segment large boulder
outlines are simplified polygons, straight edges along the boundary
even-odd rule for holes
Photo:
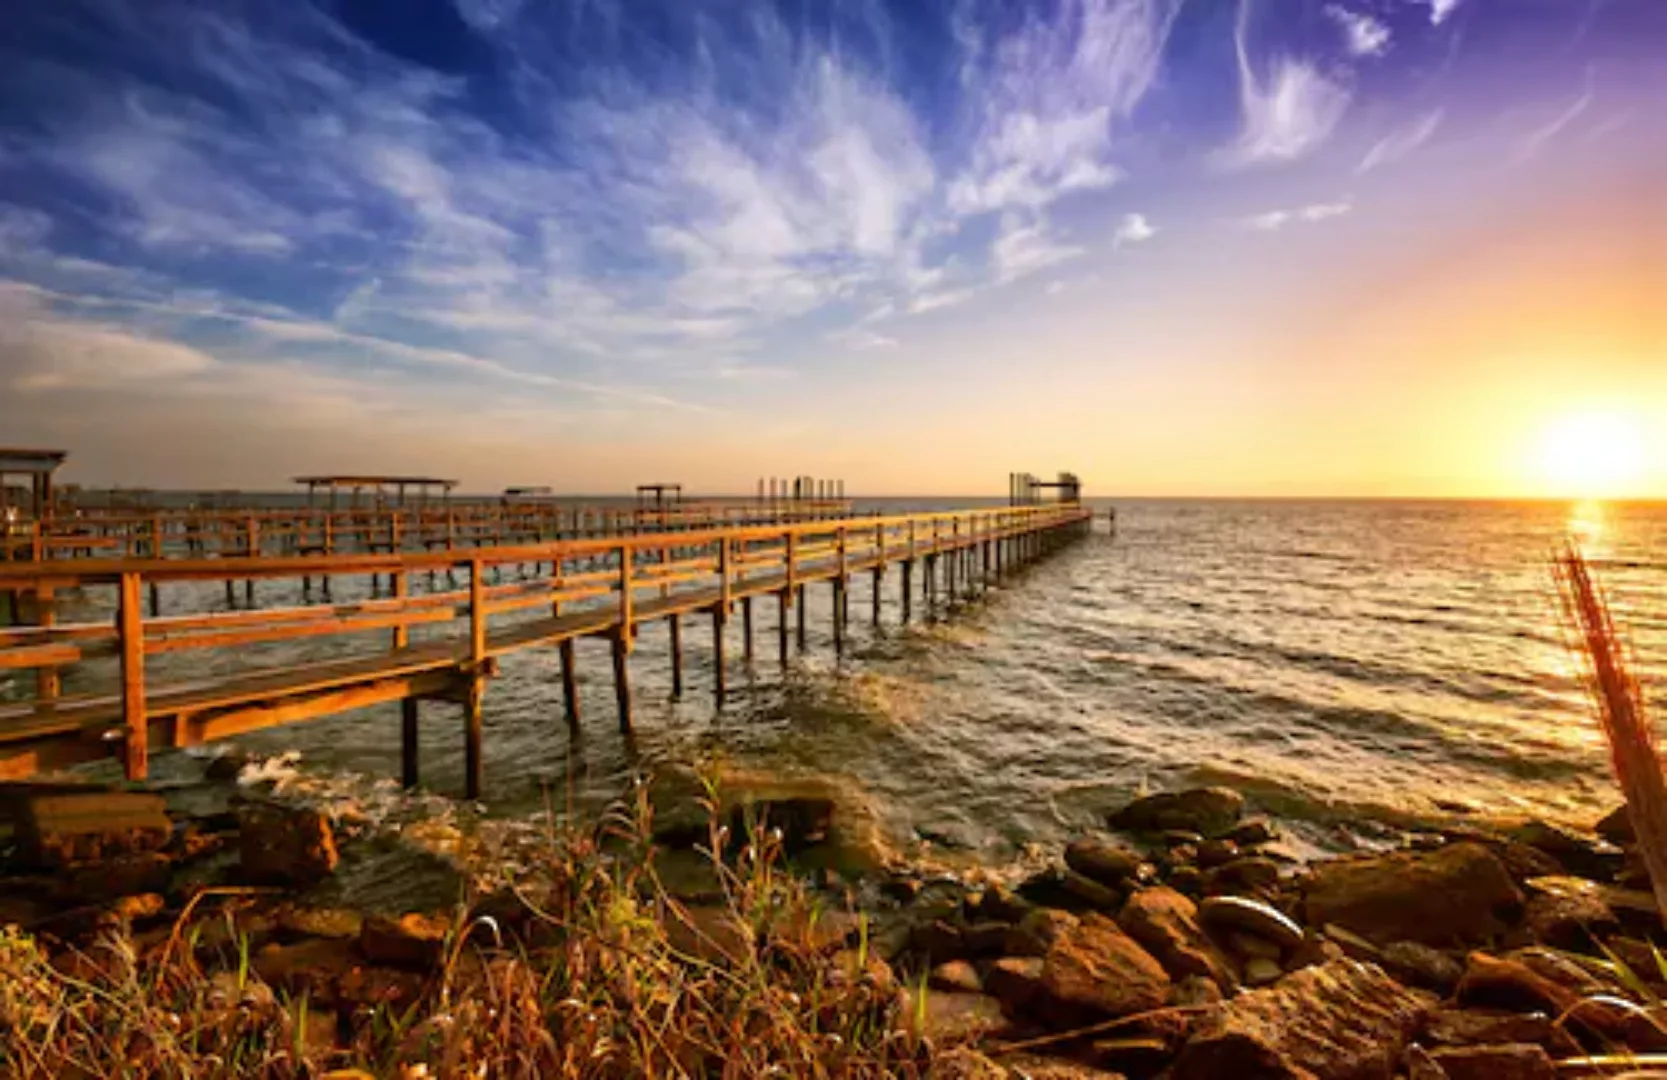
[[[1212,787],[1154,794],[1138,799],[1109,816],[1111,828],[1134,832],[1158,833],[1168,830],[1184,830],[1209,838],[1225,835],[1238,824],[1244,808],[1244,797],[1230,788]]]
[[[1204,1016],[1170,1071],[1172,1080],[1356,1080],[1387,1080],[1394,1076],[1403,1051],[1434,1005],[1433,997],[1405,988],[1375,966],[1341,958],[1297,971],[1271,987],[1245,992]]]
[[[1231,988],[1234,980],[1229,967],[1217,953],[1200,926],[1196,905],[1189,898],[1170,888],[1161,886],[1139,890],[1131,896],[1118,916],[1118,924],[1126,933],[1156,958],[1172,978],[1178,981],[1189,976],[1204,976],[1223,989]]]
[[[1044,957],[1037,1013],[1055,1024],[1085,1023],[1158,1008],[1169,1002],[1173,984],[1163,966],[1108,917],[1098,913],[1087,913],[1057,936]]]
[[[1552,1059],[1540,1045],[1517,1043],[1486,1046],[1440,1048],[1432,1052],[1431,1057],[1447,1080],[1557,1080],[1557,1069]]]
[[[251,882],[295,886],[311,886],[331,874],[340,862],[329,817],[316,808],[262,802],[248,804],[239,810],[239,846],[241,871]]]
[[[1305,895],[1305,918],[1311,925],[1336,924],[1378,943],[1405,939],[1439,946],[1483,939],[1504,931],[1520,914],[1524,898],[1498,858],[1478,843],[1462,842],[1423,852],[1404,852],[1370,858],[1323,863],[1316,868]]]

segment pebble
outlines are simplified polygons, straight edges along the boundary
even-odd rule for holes
[[[1218,896],[1205,899],[1199,904],[1199,917],[1206,929],[1240,930],[1259,936],[1277,944],[1282,948],[1295,949],[1303,943],[1305,936],[1301,927],[1287,916],[1270,905],[1260,901],[1238,896]]]
[[[1245,983],[1253,988],[1276,982],[1284,973],[1277,961],[1263,956],[1255,956],[1246,961],[1243,970]]]

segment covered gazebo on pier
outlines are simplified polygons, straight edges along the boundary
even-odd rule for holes
[[[390,506],[389,495],[394,496],[391,505],[403,508],[407,503],[408,492],[415,495],[414,502],[419,506],[427,504],[437,492],[442,501],[448,500],[450,493],[458,484],[457,480],[415,476],[332,475],[295,477],[293,482],[307,486],[307,508],[314,508],[320,491],[328,494],[327,509],[337,510],[339,492],[351,492],[350,509],[360,509],[362,492],[372,492],[372,506]]]
[[[55,499],[53,485],[53,475],[67,457],[67,451],[0,447],[0,518],[9,521],[21,516],[31,520],[43,521],[52,518]],[[25,478],[27,482],[26,494],[15,500],[10,482],[11,477]]]

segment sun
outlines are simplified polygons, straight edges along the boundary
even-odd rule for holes
[[[1541,438],[1539,463],[1542,481],[1555,495],[1588,498],[1616,497],[1636,490],[1643,477],[1645,460],[1643,432],[1637,418],[1620,411],[1588,411],[1564,415],[1546,428]]]

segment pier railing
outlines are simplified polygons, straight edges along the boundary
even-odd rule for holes
[[[901,619],[909,620],[916,591],[927,610],[958,599],[1088,530],[1090,511],[1072,503],[726,527],[448,550],[178,558],[80,558],[0,565],[0,586],[32,603],[34,624],[0,629],[0,779],[105,756],[119,757],[130,777],[145,776],[149,753],[396,700],[402,703],[403,778],[417,783],[418,700],[445,700],[463,705],[468,791],[480,792],[481,699],[503,656],[523,649],[554,644],[560,650],[566,722],[579,724],[572,642],[583,636],[611,641],[619,723],[628,730],[633,718],[627,658],[645,623],[665,621],[671,634],[674,694],[682,692],[682,618],[709,613],[713,625],[715,693],[721,703],[726,691],[725,626],[739,607],[746,662],[754,661],[754,600],[775,596],[779,658],[788,661],[790,635],[805,644],[804,590],[814,582],[832,583],[834,647],[844,649],[851,576],[873,574],[873,620],[879,623],[882,585],[891,567],[899,569]],[[323,602],[255,608],[260,582],[300,579],[302,596]],[[53,600],[78,589],[78,606],[105,604],[109,617],[58,623]],[[330,599],[330,579],[368,578],[370,598],[340,604]],[[192,610],[160,615],[164,588],[183,597]],[[304,658],[273,655],[272,646],[322,642]],[[225,610],[201,610],[219,583],[225,588]],[[33,674],[33,694],[17,696],[17,681]],[[8,673],[15,700],[4,700]]]

